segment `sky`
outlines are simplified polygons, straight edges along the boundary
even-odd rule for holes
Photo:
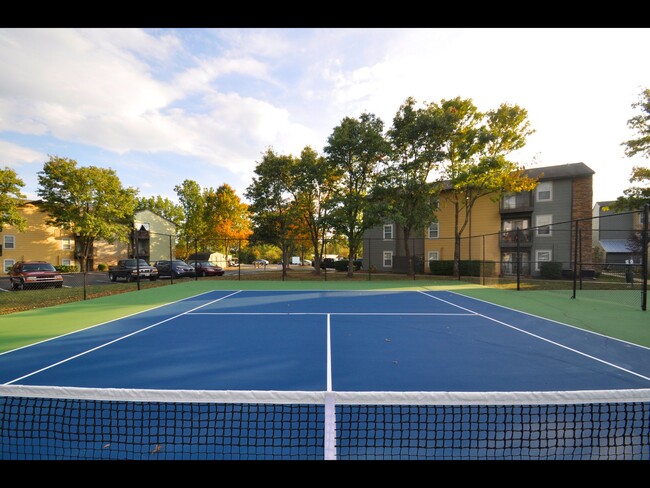
[[[332,131],[345,118],[370,113],[380,118],[387,130],[400,106],[411,96],[421,105],[459,97],[471,100],[480,111],[493,110],[506,103],[526,109],[533,132],[524,148],[508,156],[528,169],[581,162],[594,169],[594,202],[616,199],[628,187],[633,166],[649,166],[647,159],[625,157],[623,143],[638,136],[626,122],[640,112],[632,106],[650,85],[650,28],[239,28],[0,28],[0,168],[12,168],[24,182],[23,194],[37,199],[38,173],[51,156],[73,159],[81,166],[91,165],[113,169],[125,187],[138,188],[140,196],[161,196],[178,202],[174,187],[189,178],[205,189],[229,184],[244,201],[257,164],[269,147],[279,154],[297,156],[308,145],[321,154]]]

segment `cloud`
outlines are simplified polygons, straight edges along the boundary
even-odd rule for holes
[[[14,169],[25,164],[38,163],[40,164],[48,159],[47,155],[37,151],[4,140],[0,140],[0,165],[9,167]]]

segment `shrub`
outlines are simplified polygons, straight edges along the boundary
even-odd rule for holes
[[[334,261],[333,264],[333,268],[338,271],[347,271],[348,269],[348,261],[349,260],[345,259],[344,260]],[[358,259],[353,261],[354,271],[357,271],[361,270],[362,266],[362,260]]]
[[[540,274],[541,278],[546,279],[558,279],[562,278],[562,263],[558,262],[541,262],[540,265]]]
[[[98,271],[106,271],[107,269],[107,265],[102,263],[101,263],[97,265]]]
[[[58,265],[54,268],[58,271],[62,273],[66,273],[75,272],[77,271],[77,266],[75,265]]]

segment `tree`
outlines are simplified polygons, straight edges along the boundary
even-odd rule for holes
[[[193,180],[185,179],[181,185],[175,185],[174,190],[178,196],[185,218],[180,230],[180,238],[186,241],[194,240],[197,245],[200,246],[202,251],[208,249],[208,244],[205,237],[207,233],[207,226],[204,219],[205,201],[204,194],[199,184]]]
[[[299,225],[291,231],[293,235],[308,239],[313,250],[315,274],[320,274],[320,263],[324,248],[326,237],[331,228],[328,219],[330,213],[332,209],[332,203],[337,177],[333,167],[326,158],[319,156],[315,150],[308,146],[303,149],[299,158],[294,159],[289,172],[289,180],[288,190],[293,198],[293,210],[298,217],[297,221]]]
[[[453,205],[455,214],[454,235],[455,239],[454,256],[454,275],[459,277],[460,263],[461,237],[469,221],[472,208],[479,198],[488,195],[497,202],[504,194],[533,190],[537,184],[537,180],[526,176],[522,165],[507,159],[508,154],[525,146],[526,137],[534,133],[527,118],[527,111],[516,105],[503,104],[497,109],[483,113],[479,112],[470,99],[462,99],[458,97],[451,100],[442,100],[436,111],[443,124],[451,126],[450,136],[445,145],[445,157],[439,168],[439,174],[447,189],[445,194]]]
[[[324,150],[338,180],[332,199],[332,211],[329,219],[333,228],[347,238],[349,250],[348,263],[348,277],[352,277],[354,268],[353,262],[361,248],[364,231],[380,222],[380,216],[371,210],[373,205],[368,196],[374,186],[379,173],[380,164],[390,150],[383,133],[383,122],[373,114],[364,113],[357,119],[348,117],[344,118],[339,126],[335,127]]]
[[[172,222],[177,226],[181,226],[184,220],[184,215],[183,208],[179,205],[168,199],[160,196],[154,197],[138,197],[137,199],[135,211],[149,210],[166,219]]]
[[[646,158],[650,158],[650,89],[646,89],[642,93],[638,102],[632,104],[632,108],[639,108],[641,113],[628,120],[628,126],[638,133],[638,137],[627,141],[621,144],[625,147],[625,154],[629,157],[640,155]],[[639,166],[633,166],[630,183],[639,183],[639,185],[633,186],[623,191],[624,196],[617,197],[616,202],[610,207],[616,211],[633,210],[641,209],[645,205],[650,203],[650,168]]]
[[[51,157],[38,174],[39,187],[37,193],[44,200],[40,209],[48,214],[46,223],[74,232],[81,270],[86,270],[88,259],[92,252],[94,240],[102,239],[108,242],[127,241],[132,229],[137,190],[132,188],[124,188],[113,169],[93,166],[77,167],[77,162],[71,159],[56,157]]]
[[[24,182],[17,175],[13,169],[6,167],[0,170],[0,230],[4,226],[14,226],[20,231],[25,231],[27,224],[26,219],[21,216],[18,208],[20,203],[20,199],[26,198],[21,192],[21,188],[24,187]]]
[[[376,205],[376,211],[400,225],[403,230],[403,241],[405,253],[408,263],[408,274],[413,276],[415,272],[412,254],[409,243],[409,238],[414,236],[416,231],[423,229],[423,224],[436,221],[435,211],[438,203],[439,185],[432,184],[429,180],[431,174],[438,166],[443,156],[441,149],[449,136],[444,126],[437,121],[435,105],[419,109],[415,109],[416,101],[412,98],[408,98],[393,119],[393,124],[388,133],[388,139],[391,144],[391,154],[387,166],[383,171],[371,196]]]
[[[254,226],[253,240],[277,245],[282,249],[283,277],[286,276],[286,266],[288,261],[287,244],[286,240],[293,217],[291,196],[288,191],[289,173],[293,160],[292,156],[276,154],[270,147],[263,155],[262,160],[257,163],[253,180],[246,190],[245,195],[251,202],[250,209]]]
[[[234,241],[239,241],[248,239],[252,233],[252,223],[247,204],[243,203],[232,187],[225,183],[217,189],[215,196],[215,203],[212,216],[213,230],[218,239],[223,240],[223,249],[226,255],[230,254],[230,243]]]

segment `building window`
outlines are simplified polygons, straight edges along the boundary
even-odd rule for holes
[[[5,273],[8,273],[11,268],[15,263],[16,262],[12,259],[6,259],[4,260],[3,261],[3,269]]]
[[[440,259],[439,256],[439,251],[435,250],[437,251],[429,251],[428,254],[428,260],[430,261],[435,260],[433,261],[437,261]]]
[[[530,221],[527,219],[511,219],[502,221],[502,228],[501,243],[516,243],[517,239],[521,243],[525,243],[530,242],[530,234],[528,230]]]
[[[392,240],[393,238],[393,224],[385,224],[384,227],[383,232],[383,236],[384,240]]]
[[[550,262],[552,259],[552,251],[550,250],[537,250],[536,253],[536,259],[535,270],[538,271],[541,269],[541,263],[544,262]]]
[[[73,248],[72,239],[68,238],[62,238],[62,249],[65,250],[72,250]]]
[[[502,252],[501,269],[503,275],[515,275],[519,273],[521,275],[529,275],[530,264],[529,261],[529,252],[521,252],[518,257],[516,252]]]
[[[71,260],[69,259],[62,259],[62,265],[65,266],[71,266]]]
[[[390,268],[392,268],[393,255],[393,251],[384,251],[383,254],[383,267]]]
[[[537,230],[536,235],[542,237],[547,236],[551,236],[552,234],[551,226],[552,222],[552,215],[538,215],[536,218],[536,224]]]
[[[428,238],[432,239],[436,239],[439,238],[439,223],[437,222],[431,222],[428,228]]]
[[[552,182],[540,182],[536,189],[537,201],[539,202],[548,201],[552,201]]]
[[[3,245],[4,249],[15,249],[15,236],[11,235],[5,235],[3,239]]]

